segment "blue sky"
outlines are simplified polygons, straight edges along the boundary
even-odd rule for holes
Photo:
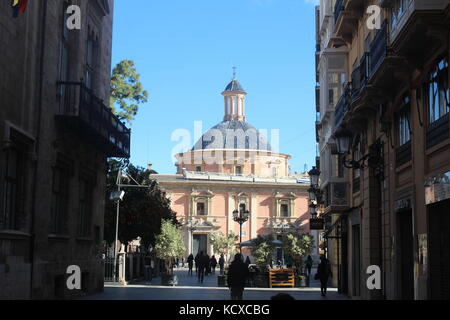
[[[220,94],[232,78],[232,67],[237,66],[237,77],[247,92],[246,107],[247,121],[259,129],[280,129],[280,152],[292,155],[291,166],[293,171],[303,171],[304,165],[313,166],[316,154],[315,139],[314,61],[315,39],[314,0],[168,0],[164,1],[146,0],[116,0],[115,5],[113,52],[113,65],[124,59],[134,60],[145,89],[149,91],[149,102],[141,106],[136,119],[132,125],[132,163],[145,167],[150,160],[158,173],[175,173],[171,150],[179,143],[171,140],[172,133],[179,128],[194,132],[194,121],[203,121],[203,132],[223,120],[223,98]]]

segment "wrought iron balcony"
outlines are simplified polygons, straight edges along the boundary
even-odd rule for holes
[[[320,85],[316,85],[315,90],[316,95],[315,96],[316,108],[316,112],[320,112],[321,111],[320,108]]]
[[[368,53],[365,53],[362,57],[360,61],[360,64],[354,70],[352,74],[352,98],[353,100],[357,98],[366,85],[368,80],[369,67],[369,63],[370,57]]]
[[[388,44],[387,46],[388,38],[388,33],[387,22],[385,21],[382,26],[380,30],[376,33],[375,37],[370,46],[370,54],[369,71],[370,77],[371,79],[387,56],[388,50]]]
[[[412,148],[411,141],[410,141],[405,144],[397,148],[396,153],[396,167],[399,167],[409,162],[412,158]]]
[[[337,0],[335,4],[334,11],[335,24],[337,22],[340,16],[344,10],[344,1],[342,0]]]
[[[427,132],[427,148],[430,148],[444,141],[450,137],[450,132],[449,119],[450,113],[448,113],[436,121],[428,125]]]
[[[77,132],[77,134],[100,150],[108,157],[130,158],[130,142],[131,130],[124,125],[117,116],[113,114],[110,108],[89,89],[79,82],[59,82],[60,107],[56,117],[65,126]]]
[[[341,123],[345,115],[349,110],[350,96],[350,85],[348,82],[344,88],[344,91],[336,106],[335,111],[335,126],[338,127]]]

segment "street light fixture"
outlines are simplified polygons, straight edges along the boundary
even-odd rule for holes
[[[318,189],[312,187],[308,189],[309,197],[310,200],[312,201],[316,201],[317,199],[317,193]]]
[[[316,217],[317,215],[317,205],[313,203],[311,203],[309,207],[309,213],[310,213],[312,217]]]
[[[338,153],[342,155],[347,155],[350,151],[350,142],[352,135],[352,133],[348,130],[344,128],[339,128],[334,135],[337,141],[337,145]]]
[[[116,274],[117,264],[116,266],[117,260],[118,235],[119,223],[120,207],[120,203],[123,199],[126,191],[121,190],[121,187],[145,188],[149,189],[151,186],[146,186],[140,185],[137,181],[127,174],[123,175],[122,169],[127,166],[129,162],[125,160],[125,163],[119,168],[116,181],[117,191],[115,191],[110,194],[110,200],[117,202],[116,213],[116,228],[115,232],[114,253],[114,264],[113,266],[114,280],[115,283],[117,279]],[[125,178],[133,180],[137,185],[122,185],[121,180]]]
[[[319,183],[319,179],[321,172],[315,167],[313,167],[308,173],[310,177],[311,182],[311,186],[313,187],[317,187]]]
[[[366,168],[365,161],[368,160],[368,167],[382,171],[384,161],[383,156],[383,145],[381,141],[375,142],[370,148],[369,153],[365,155],[358,160],[353,159],[349,161],[346,160],[346,155],[350,154],[351,150],[351,146],[352,134],[348,129],[343,128],[339,128],[334,135],[337,141],[337,150],[340,155],[344,158],[343,164],[346,168],[351,169],[362,169]]]
[[[240,243],[242,243],[242,225],[249,220],[250,214],[251,213],[247,210],[245,210],[241,209],[241,210],[238,211],[238,210],[233,211],[233,220],[238,223],[239,223],[240,227]],[[240,251],[242,255],[242,248],[240,245]]]

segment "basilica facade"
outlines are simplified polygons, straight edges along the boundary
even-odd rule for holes
[[[240,235],[240,225],[233,220],[233,210],[245,210],[250,212],[249,220],[242,225],[242,242],[253,239],[260,235],[274,234],[280,238],[284,232],[309,233],[308,193],[309,181],[289,175],[289,161],[292,156],[273,151],[265,136],[246,121],[245,110],[245,98],[247,94],[237,79],[233,79],[222,94],[224,98],[224,120],[206,132],[190,151],[176,155],[177,161],[177,173],[170,175],[151,175],[152,179],[156,180],[171,200],[173,209],[182,225],[184,239],[187,250],[186,255],[205,250],[210,256],[214,252],[208,235],[220,232],[225,235],[231,233]],[[248,247],[243,250],[244,254],[249,254]]]

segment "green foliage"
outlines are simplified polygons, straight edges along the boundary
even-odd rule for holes
[[[146,103],[148,100],[148,92],[144,90],[140,80],[140,75],[138,74],[133,61],[129,60],[123,60],[116,65],[113,70],[111,79],[110,100],[110,106],[112,110],[121,120],[126,120],[129,124],[134,120],[139,108],[139,104]],[[119,110],[116,109],[117,106]]]
[[[252,241],[252,246],[251,251],[252,255],[255,259],[255,263],[261,270],[265,270],[268,264],[270,264],[275,247],[273,243],[274,238],[273,235],[261,236],[261,235]]]
[[[295,234],[288,234],[283,237],[282,244],[283,249],[285,256],[290,256],[295,262],[296,268],[301,269],[305,255],[310,253],[313,247],[313,237],[308,234],[299,235]]]
[[[181,233],[177,226],[170,221],[162,220],[161,223],[161,233],[156,237],[156,241],[155,250],[157,258],[166,261],[166,267],[172,267],[171,261],[176,258],[181,257],[186,251]]]
[[[236,246],[236,242],[238,238],[233,232],[230,232],[226,237],[222,232],[214,234],[210,234],[209,239],[210,237],[210,243],[212,244],[214,253],[219,254],[224,254],[224,256],[233,256],[237,251]]]
[[[288,234],[283,237],[282,244],[283,249],[285,254],[297,259],[302,258],[308,253],[310,253],[313,245],[313,240],[312,236],[307,234],[299,235],[292,234]]]
[[[121,242],[125,244],[139,237],[142,238],[141,242],[146,248],[150,244],[155,245],[155,236],[160,233],[161,224],[161,220],[168,220],[178,224],[175,212],[171,210],[170,201],[160,189],[157,183],[149,179],[149,172],[141,168],[129,165],[124,171],[139,183],[150,188],[122,188],[126,192],[123,199],[120,203],[119,228],[119,233],[118,237]],[[118,170],[123,164],[116,160],[111,159],[109,162],[109,171],[107,177],[107,186],[104,225],[104,238],[108,243],[112,243],[115,238],[116,216],[116,202],[109,200],[110,193],[117,190],[116,182]],[[125,180],[123,183],[128,184]]]

